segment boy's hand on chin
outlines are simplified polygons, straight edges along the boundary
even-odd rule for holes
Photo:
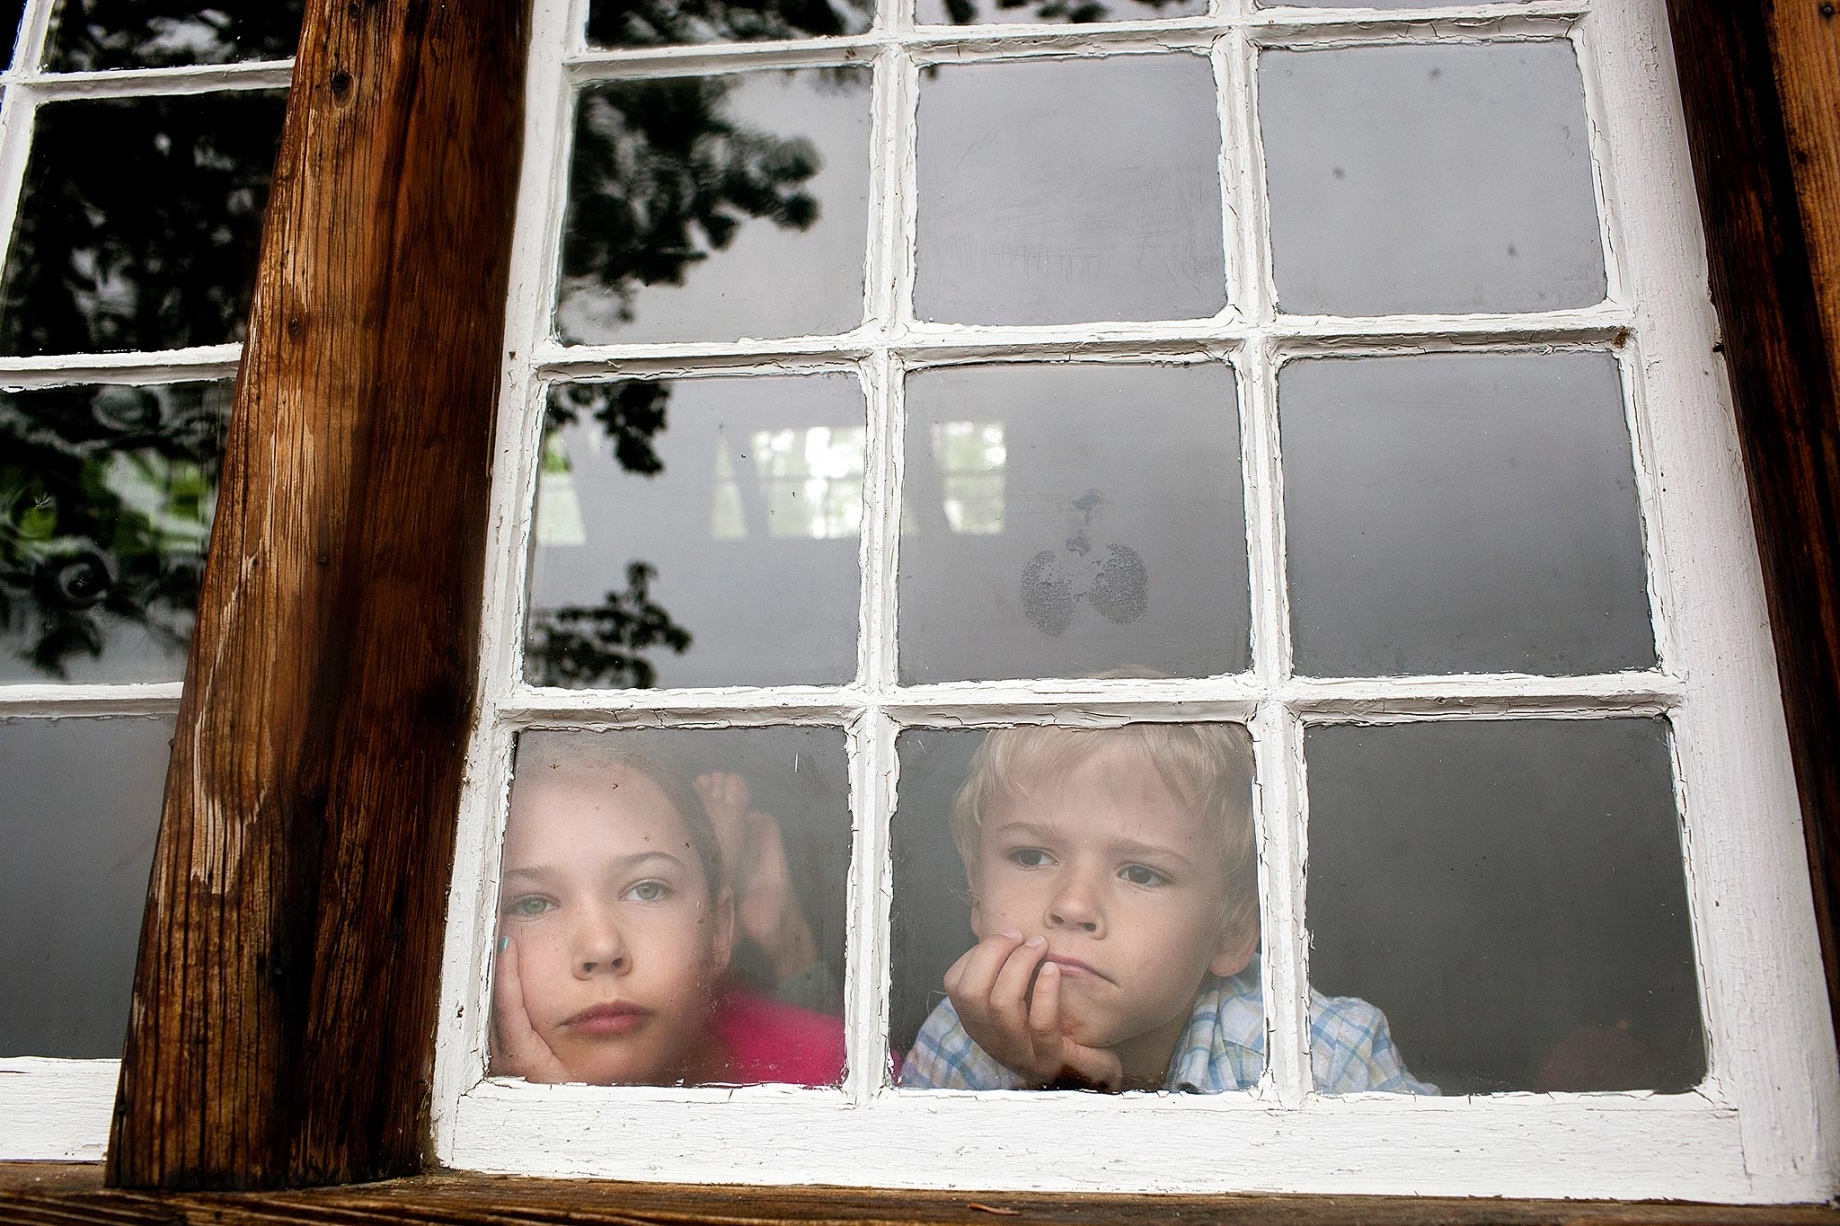
[[[525,1005],[518,969],[516,943],[504,937],[504,945],[497,957],[494,978],[493,1027],[489,1073],[499,1076],[520,1076],[533,1083],[565,1083],[573,1079],[565,1066],[534,1028]]]
[[[1043,1087],[1070,1074],[1097,1087],[1116,1090],[1123,1086],[1121,1059],[1111,1050],[1080,1045],[1063,1033],[1059,997],[1061,982],[1057,965],[1042,965],[1048,948],[1045,940],[1011,931],[989,935],[956,961],[944,976],[944,986],[967,1033],[985,1052],[1023,1079],[1027,1087]]]

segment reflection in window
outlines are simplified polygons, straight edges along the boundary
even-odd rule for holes
[[[166,716],[0,720],[0,779],[5,781],[7,801],[0,810],[0,937],[10,951],[0,982],[0,1057],[116,1058],[127,1026],[142,907],[153,854],[174,720]]]
[[[0,618],[0,679],[66,679],[130,681],[177,679],[182,672],[215,504],[217,474],[233,389],[228,382],[142,387],[112,386],[43,389],[0,394]]]
[[[226,343],[240,339],[253,281],[262,221],[284,110],[284,94],[263,92],[184,97],[53,103],[40,109],[0,303],[0,353],[11,355],[158,349]]]
[[[286,59],[294,54],[302,17],[303,0],[62,0],[55,10],[46,63],[55,71],[86,71]]]
[[[813,335],[846,331],[860,323],[868,219],[869,71],[834,68],[600,83],[584,90],[578,100],[563,234],[555,329],[567,342],[595,343]]]
[[[837,539],[857,536],[861,526],[864,432],[861,427],[820,427],[759,431],[752,434],[752,455],[761,482],[769,535],[783,538]]]
[[[944,513],[952,532],[968,535],[995,535],[1003,532],[1006,452],[1002,421],[945,421],[932,424],[932,447],[941,488]]]
[[[502,859],[491,1059],[493,1073],[540,1082],[607,1084],[837,1084],[844,1068],[842,998],[846,887],[850,841],[843,737],[836,729],[769,728],[702,732],[526,732],[519,739]]]
[[[539,489],[535,535],[538,544],[546,546],[572,546],[586,544],[587,538],[579,501],[571,474],[572,467],[563,433],[552,428],[545,434],[543,455],[539,475]],[[584,431],[593,440],[598,433],[591,423]]]

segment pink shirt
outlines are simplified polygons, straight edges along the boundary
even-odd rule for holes
[[[713,1029],[730,1055],[732,1080],[737,1084],[780,1083],[812,1086],[839,1085],[845,1068],[844,1028],[841,1019],[782,1003],[742,989],[728,988],[717,996],[712,1019]]]

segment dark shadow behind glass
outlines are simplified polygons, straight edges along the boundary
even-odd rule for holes
[[[0,63],[10,64],[16,48],[17,37],[23,16],[24,0],[0,0]]]
[[[211,527],[233,384],[224,381],[145,386],[81,386],[0,393],[0,682],[63,680],[118,682],[178,680],[183,673]]]
[[[1602,720],[1528,720],[1315,726],[1306,735],[1309,799],[1307,919],[1312,938],[1310,980],[1323,993],[1364,997],[1383,1009],[1412,1072],[1452,1094],[1512,1091],[1689,1090],[1707,1069],[1666,723],[1653,718]]]
[[[1285,492],[1287,564],[1297,672],[1313,676],[1483,672],[1583,674],[1653,667],[1656,661],[1649,608],[1641,515],[1617,361],[1608,352],[1448,354],[1374,359],[1297,360],[1282,367],[1278,381]]]
[[[0,937],[9,952],[0,982],[0,1055],[117,1059],[126,1032],[129,1004],[174,721],[170,716],[0,721],[0,779],[5,779],[7,800],[0,813]]]
[[[302,18],[303,0],[62,0],[56,8],[47,49],[46,66],[53,71],[88,71],[288,59],[294,54]]]
[[[0,352],[9,355],[161,349],[232,342],[242,337],[255,271],[263,215],[285,108],[285,93],[237,92],[197,96],[52,103],[40,108],[0,304]]]
[[[890,1041],[892,1049],[906,1053],[930,1011],[945,997],[941,979],[952,963],[976,942],[970,923],[970,902],[965,869],[952,837],[950,819],[955,797],[967,778],[970,760],[987,734],[982,731],[910,729],[898,735],[899,803],[891,829],[894,905],[892,909]]]

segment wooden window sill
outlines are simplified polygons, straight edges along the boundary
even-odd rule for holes
[[[958,1223],[981,1226],[1012,1220],[1022,1223],[1282,1223],[1288,1226],[1430,1226],[1516,1226],[1781,1223],[1785,1226],[1840,1226],[1840,1207],[1822,1206],[1735,1206],[1686,1203],[1282,1195],[1128,1196],[979,1193],[804,1187],[684,1186],[445,1173],[342,1187],[266,1192],[165,1192],[104,1189],[101,1164],[0,1163],[0,1220],[24,1226],[67,1226],[81,1222],[254,1224],[404,1221],[505,1226],[514,1223],[780,1223]]]

